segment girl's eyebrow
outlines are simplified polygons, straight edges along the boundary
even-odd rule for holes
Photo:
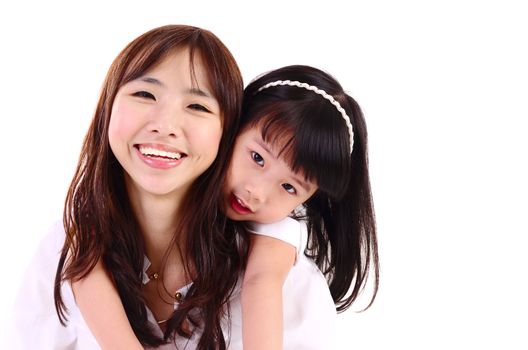
[[[310,192],[310,188],[308,184],[299,177],[296,175],[292,175],[293,178],[306,192]]]
[[[275,159],[277,160],[278,158],[276,154],[271,151],[270,147],[259,137],[255,137],[254,140],[257,144],[258,144],[268,153]]]
[[[257,137],[255,137],[254,141],[258,144],[269,154],[276,160],[278,160],[278,159],[277,155],[272,152],[270,148],[261,138]],[[292,178],[307,192],[311,191],[309,185],[298,176],[292,170]]]

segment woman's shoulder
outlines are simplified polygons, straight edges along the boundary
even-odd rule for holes
[[[57,221],[52,224],[48,229],[46,234],[42,237],[37,247],[36,251],[27,267],[24,275],[23,286],[26,285],[25,287],[21,288],[20,293],[24,295],[31,292],[31,297],[37,299],[44,298],[48,298],[52,292],[57,268],[65,238],[64,229],[61,222]],[[34,291],[35,288],[31,288],[27,285],[31,285],[40,289],[40,294]]]
[[[27,268],[26,275],[30,273],[36,273],[48,277],[55,274],[56,269],[65,238],[65,232],[61,221],[56,221],[49,226],[46,233],[42,236],[34,254]]]
[[[42,238],[40,243],[38,252],[47,252],[54,255],[58,253],[62,249],[65,239],[65,233],[64,226],[62,221],[56,221],[51,224],[43,238]]]
[[[63,283],[61,290],[64,303],[68,310],[68,317],[70,322],[66,328],[60,324],[55,308],[54,295],[55,277],[65,236],[62,222],[56,222],[50,226],[47,233],[43,236],[33,257],[26,269],[14,303],[10,320],[8,342],[12,348],[21,348],[25,349],[34,348],[77,349],[75,345],[79,343],[79,328],[72,325],[77,319],[75,302],[69,283]],[[27,332],[29,328],[31,332]]]

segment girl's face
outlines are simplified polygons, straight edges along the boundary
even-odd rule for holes
[[[126,179],[129,190],[161,196],[183,195],[195,179],[211,165],[217,154],[222,132],[222,123],[219,103],[213,96],[199,55],[195,55],[194,62],[196,81],[193,85],[188,49],[181,49],[170,55],[142,76],[122,86],[117,93],[113,106],[109,126],[109,141],[111,149],[126,173]]]
[[[301,174],[293,172],[285,161],[277,156],[277,151],[262,139],[260,127],[254,127],[245,130],[237,137],[223,192],[226,210],[226,214],[230,219],[238,221],[251,221],[264,224],[278,221],[286,217],[298,206],[310,198],[318,188],[315,183],[306,181]]]

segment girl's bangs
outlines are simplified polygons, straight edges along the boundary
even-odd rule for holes
[[[335,198],[339,198],[340,194],[344,193],[349,181],[350,157],[348,153],[348,131],[344,126],[328,120],[323,121],[313,116],[324,115],[322,110],[314,110],[313,106],[298,106],[289,103],[277,102],[260,109],[260,117],[252,117],[253,121],[247,127],[260,127],[262,139],[274,149],[278,156],[285,160],[293,172],[300,174],[306,181],[315,182],[320,190]],[[342,129],[343,132],[335,132]]]

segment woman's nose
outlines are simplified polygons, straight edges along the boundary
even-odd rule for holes
[[[155,133],[160,134],[160,136],[164,136],[177,137],[181,132],[182,127],[184,122],[184,117],[183,113],[176,108],[172,107],[164,107],[157,111],[156,115],[154,115],[152,119],[149,127],[149,131]]]

